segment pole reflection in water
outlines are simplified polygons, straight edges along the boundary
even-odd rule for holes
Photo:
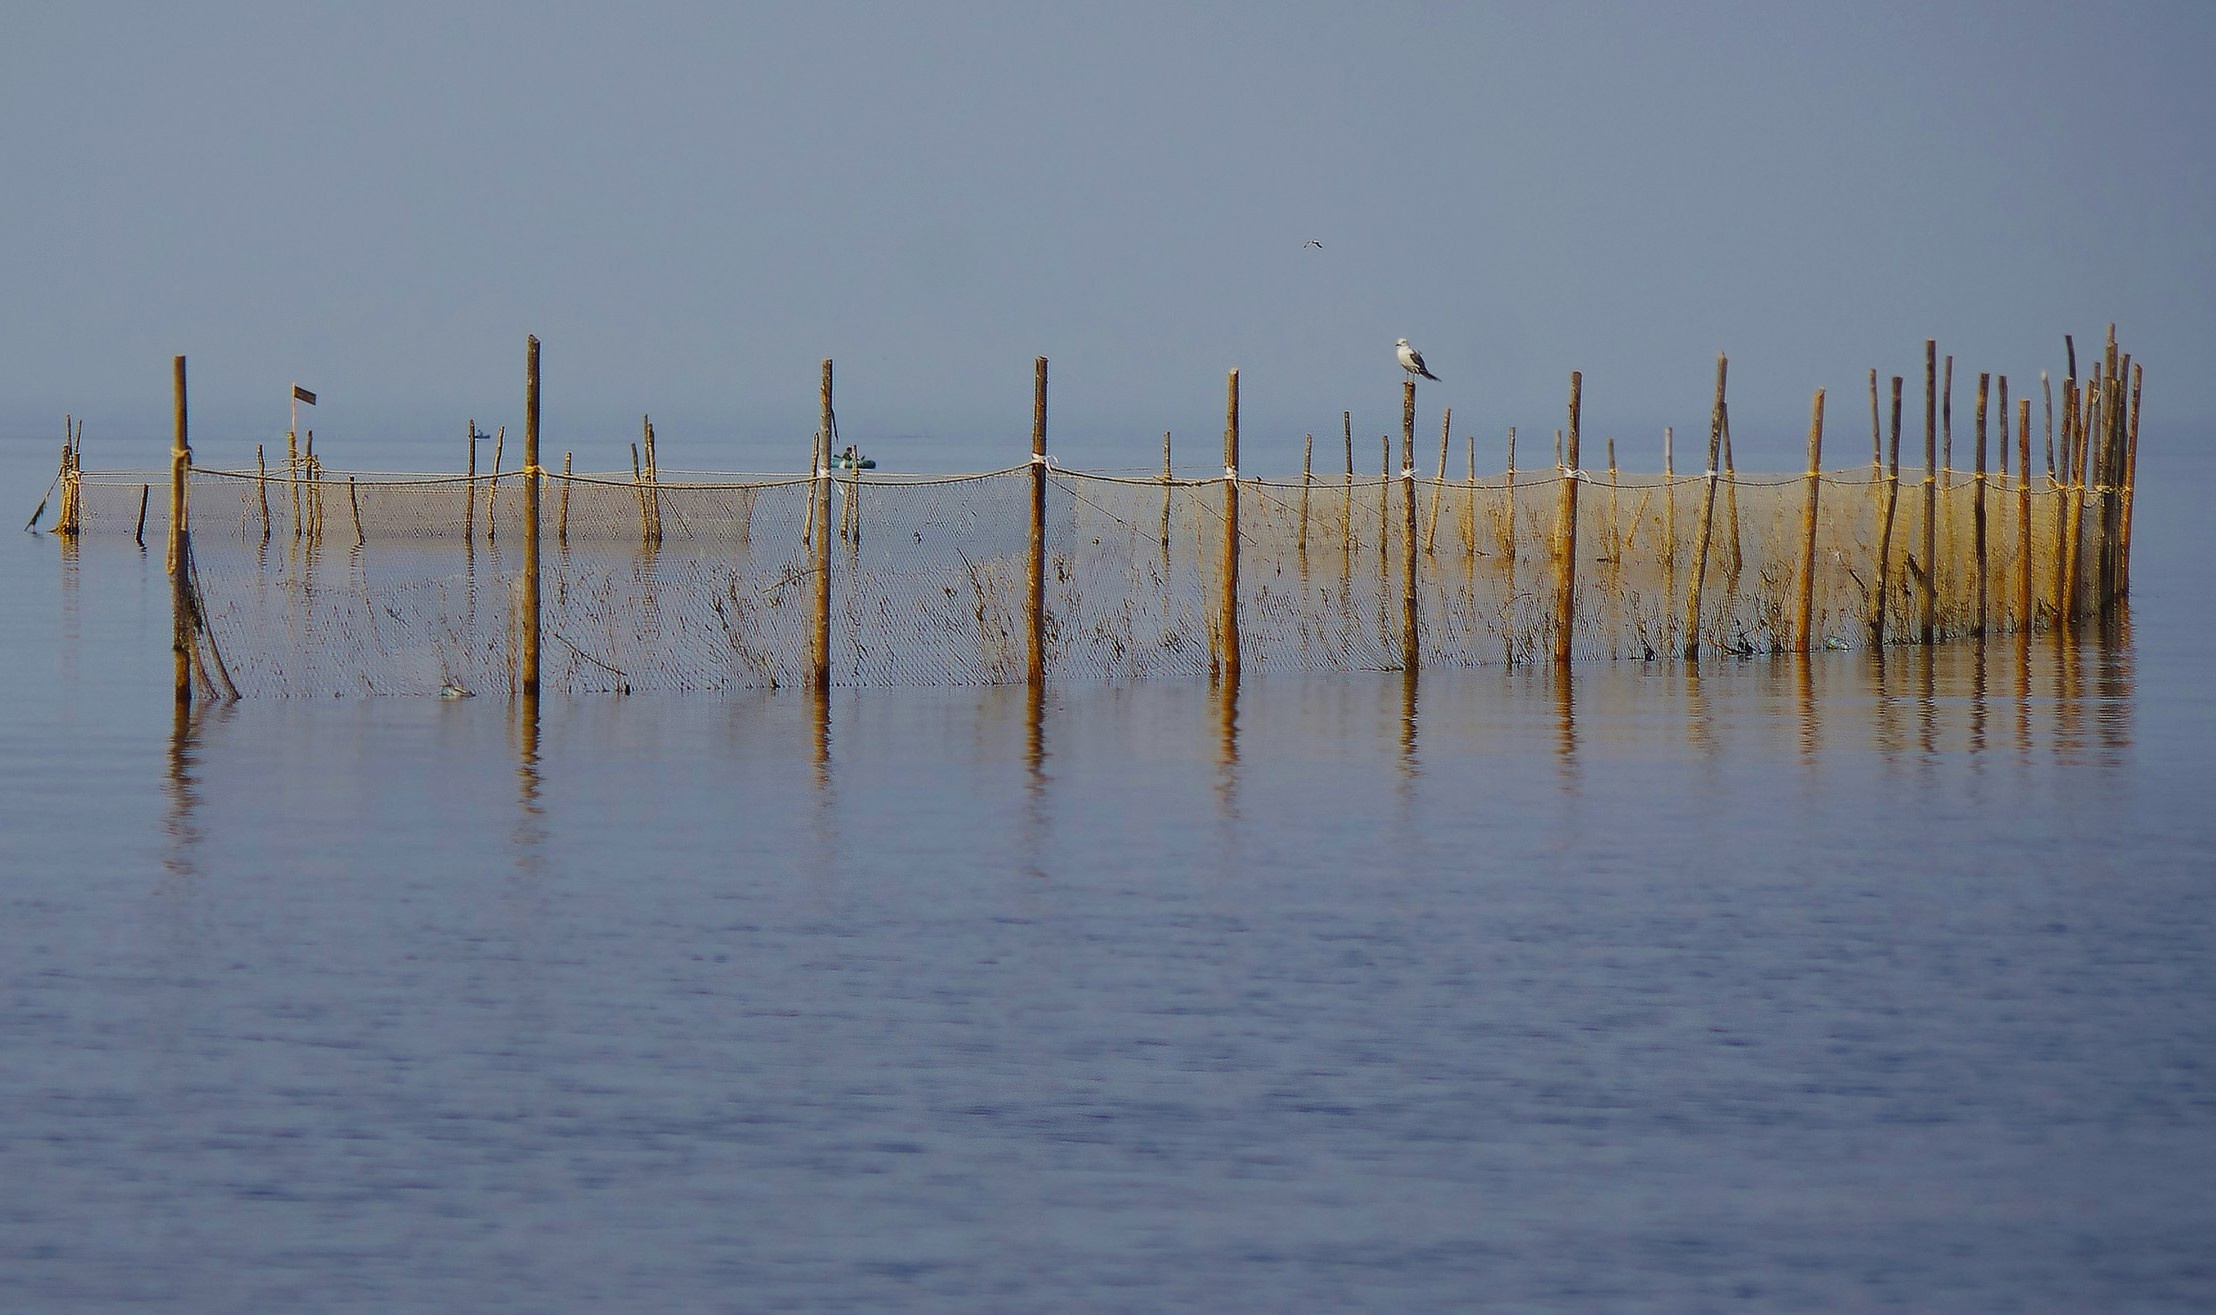
[[[167,840],[162,851],[162,869],[172,876],[197,876],[199,872],[199,845],[206,836],[206,828],[198,818],[203,796],[199,796],[199,774],[204,756],[204,723],[221,723],[234,711],[231,703],[177,703],[168,726],[168,758],[162,779],[162,833]]]
[[[1236,674],[1231,674],[1217,683],[1214,691],[1218,721],[1218,776],[1216,790],[1220,820],[1227,825],[1238,821],[1239,753],[1239,680]]]
[[[830,691],[810,686],[802,693],[808,704],[807,713],[811,740],[810,759],[817,802],[814,819],[815,863],[818,878],[827,882],[836,875],[840,849],[839,840],[841,827],[839,800],[831,753],[832,747]]]
[[[542,868],[546,829],[541,795],[543,784],[540,763],[540,696],[535,693],[522,693],[512,706],[517,750],[517,783],[519,811],[514,835],[516,864],[520,876],[536,876]]]
[[[1821,750],[1820,722],[1814,693],[1813,660],[1809,653],[1801,652],[1792,657],[1798,732],[1798,748],[1804,764],[1814,762]]]
[[[1044,727],[1045,693],[1043,682],[1034,681],[1027,684],[1025,696],[1025,805],[1023,813],[1020,852],[1024,875],[1043,879],[1047,874],[1047,851],[1050,832],[1048,803],[1049,777],[1046,768],[1047,753]]]
[[[1578,730],[1576,721],[1573,664],[1559,663],[1553,668],[1552,691],[1555,719],[1555,744],[1558,772],[1565,794],[1576,795],[1581,785],[1578,749]]]

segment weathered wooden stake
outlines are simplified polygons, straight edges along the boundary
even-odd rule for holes
[[[474,541],[475,498],[475,488],[477,469],[477,442],[479,435],[472,418],[469,422],[468,454],[465,485],[465,545]]]
[[[820,391],[821,415],[814,459],[811,548],[815,567],[814,616],[810,685],[820,695],[828,693],[831,679],[831,582],[832,560],[829,517],[832,490],[829,463],[834,425],[833,388],[833,361],[827,358],[822,362]]]
[[[1701,594],[1711,542],[1726,400],[1727,358],[1719,353],[1701,514],[1694,561],[1688,586],[1684,626],[1683,657],[1690,661],[1698,658]]]
[[[520,685],[526,713],[535,714],[540,688],[540,650],[542,634],[540,562],[541,539],[540,530],[541,474],[539,460],[541,421],[540,341],[533,335],[527,337],[527,368],[525,409],[524,502],[524,543]],[[488,542],[493,528],[488,522]]]
[[[565,450],[562,474],[563,479],[559,504],[558,541],[562,546],[567,547],[567,534],[571,488],[572,462],[573,453]]]
[[[144,548],[144,531],[150,500],[150,484],[142,484],[142,495],[134,537],[137,546]]]
[[[1973,515],[1973,554],[1975,578],[1975,611],[1972,626],[1972,634],[1982,637],[1987,629],[1988,593],[1987,432],[1987,404],[1990,375],[1981,371],[1978,380],[1975,410],[1976,450],[1973,480],[1974,492]]]
[[[180,355],[173,357],[173,434],[167,567],[170,578],[173,621],[174,700],[180,707],[189,707],[193,697],[191,675],[195,643],[189,580],[189,542],[187,481],[191,458],[189,445],[186,358]]]
[[[1237,612],[1239,555],[1238,484],[1239,439],[1239,371],[1235,368],[1228,372],[1224,453],[1224,517],[1222,551],[1222,590],[1220,616],[1221,648],[1221,674],[1225,684],[1235,686],[1240,678],[1241,659]]]
[[[350,474],[348,478],[350,504],[353,520],[357,533],[357,547],[365,546],[366,540],[359,504],[356,477]]]
[[[1046,552],[1048,358],[1039,355],[1034,362],[1034,404],[1031,441],[1031,493],[1027,603],[1027,681],[1035,688],[1043,683],[1045,672],[1045,592],[1044,583]]]
[[[496,517],[497,493],[504,453],[505,425],[496,426],[493,464],[488,481],[486,515],[488,544],[495,543],[497,535],[497,521]]]
[[[1451,444],[1451,408],[1447,408],[1443,413],[1438,470],[1430,519],[1426,531],[1424,549],[1426,554],[1434,554],[1436,536],[1446,485],[1446,476]]]
[[[1735,584],[1744,564],[1741,528],[1736,483],[1736,475],[1728,406],[1727,402],[1723,411],[1722,459],[1723,463],[1723,482],[1729,531],[1730,577]]]
[[[1820,388],[1814,393],[1808,443],[1807,489],[1803,515],[1803,536],[1799,585],[1793,643],[1793,652],[1805,655],[1811,651],[1813,614],[1812,605],[1816,565],[1816,553],[1820,490],[1821,452],[1824,425],[1825,391]]]
[[[2129,589],[2135,483],[2144,367],[2134,364],[2131,370],[2131,394],[2123,470],[2121,547],[2122,565],[2121,589],[2128,597]]]
[[[1312,464],[1314,440],[1310,432],[1305,436],[1303,459],[1299,523],[1296,551],[1305,570],[1305,565],[1308,539],[1311,492],[1313,483]]]
[[[1404,381],[1403,431],[1401,483],[1403,512],[1402,527],[1403,555],[1401,589],[1402,637],[1402,671],[1412,673],[1418,670],[1420,642],[1417,578],[1419,556],[1414,437],[1415,382],[1413,376]]]
[[[1920,609],[1920,642],[1927,646],[1934,643],[1936,635],[1936,527],[1938,460],[1936,340],[1926,339],[1925,436],[1925,466],[1921,549],[1923,559],[1919,593]]]
[[[1891,383],[1890,459],[1882,485],[1880,527],[1876,548],[1875,587],[1870,625],[1873,649],[1882,649],[1885,639],[1890,573],[1890,539],[1897,511],[1899,475],[1899,447],[1903,377],[1893,375]]]
[[[2027,636],[2036,629],[2036,618],[2033,608],[2033,544],[2030,448],[2030,398],[2026,396],[2018,401],[2018,538],[2017,625]]]
[[[1575,618],[1578,487],[1583,477],[1580,464],[1581,399],[1582,373],[1574,370],[1570,376],[1567,428],[1558,505],[1554,658],[1557,667],[1569,664],[1572,654]]]
[[[262,543],[267,544],[272,536],[267,480],[267,473],[263,445],[258,443],[256,449],[256,455],[258,476],[257,483],[262,523]]]

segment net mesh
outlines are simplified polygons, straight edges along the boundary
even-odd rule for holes
[[[1406,665],[1411,555],[1417,658],[1423,664],[1515,663],[1551,657],[1564,624],[1576,658],[1642,658],[1683,653],[1705,502],[1714,502],[1699,598],[1698,652],[1756,653],[1793,644],[1810,481],[1804,476],[1722,479],[1522,472],[1468,480],[1380,476],[1237,482],[1237,638],[1242,671],[1393,669]],[[329,475],[307,478],[195,469],[188,485],[193,558],[205,627],[241,694],[289,696],[507,691],[516,683],[524,537],[524,476]],[[807,477],[545,475],[541,500],[541,688],[576,693],[781,686],[808,678],[815,638],[814,481]],[[1870,469],[1828,472],[1818,481],[1811,647],[1920,638],[1928,589],[1934,637],[2034,627],[2102,603],[2094,564],[2117,542],[2116,491],[1943,475],[1892,482]],[[1032,467],[936,479],[842,470],[830,476],[831,679],[847,686],[1014,682],[1027,677]],[[1090,475],[1053,468],[1046,474],[1043,654],[1051,678],[1106,681],[1206,674],[1223,660],[1228,481]],[[83,534],[166,532],[166,477],[77,473],[72,528]],[[1575,504],[1575,602],[1562,616],[1558,590],[1564,511]],[[1982,610],[1976,545],[1981,487],[1986,531]],[[2028,612],[2019,589],[2027,559],[2033,584]],[[1928,493],[1933,550],[1923,547]]]

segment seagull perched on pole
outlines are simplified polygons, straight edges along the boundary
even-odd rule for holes
[[[1397,342],[1397,354],[1400,365],[1408,372],[1438,382],[1438,377],[1432,374],[1426,367],[1421,353],[1411,347],[1406,338],[1399,338]]]

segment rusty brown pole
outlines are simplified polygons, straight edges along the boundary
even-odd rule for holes
[[[1821,451],[1824,423],[1825,391],[1820,388],[1814,393],[1808,443],[1807,492],[1803,516],[1803,536],[1801,568],[1794,629],[1794,653],[1806,655],[1810,650],[1811,642],[1813,588],[1816,571],[1816,552],[1820,489]]]
[[[520,684],[526,710],[534,709],[540,693],[541,601],[540,560],[540,515],[541,489],[539,459],[541,400],[540,341],[533,335],[527,341],[524,477],[524,542]]]
[[[1936,528],[1938,461],[1936,342],[1926,339],[1925,438],[1926,469],[1924,487],[1921,548],[1923,561],[1920,595],[1919,641],[1926,646],[1933,644],[1936,636]]]
[[[1987,459],[1989,374],[1981,372],[1978,378],[1975,412],[1976,450],[1973,480],[1974,492],[1973,519],[1973,555],[1975,566],[1975,612],[1971,633],[1983,637],[1987,626],[1988,594],[1988,560]]]
[[[1239,371],[1235,368],[1228,372],[1224,452],[1224,517],[1222,555],[1222,590],[1220,612],[1220,629],[1222,637],[1221,672],[1226,685],[1236,685],[1240,677],[1241,659],[1237,614],[1239,553],[1238,488],[1239,432]]]
[[[187,481],[191,460],[189,443],[186,358],[180,355],[173,357],[173,435],[167,564],[170,577],[173,620],[174,691],[176,705],[189,708],[193,697],[191,673],[195,641],[189,581],[189,542]]]
[[[1727,358],[1719,353],[1701,514],[1694,561],[1688,586],[1684,625],[1683,656],[1688,660],[1697,659],[1700,632],[1699,617],[1703,581],[1712,538],[1714,512],[1726,398]]]
[[[1027,681],[1035,689],[1043,683],[1045,672],[1045,600],[1044,579],[1046,552],[1048,358],[1035,357],[1031,460],[1031,501],[1027,611],[1028,644],[1027,653]]]
[[[1876,547],[1875,581],[1876,586],[1870,623],[1874,648],[1882,648],[1885,639],[1890,567],[1890,539],[1897,511],[1899,475],[1899,447],[1903,378],[1893,375],[1891,383],[1890,461],[1882,488],[1881,524]]]
[[[1415,452],[1414,445],[1415,379],[1412,375],[1404,381],[1402,464],[1400,478],[1403,494],[1402,536],[1404,552],[1402,576],[1402,671],[1412,673],[1419,668],[1419,620],[1417,587],[1418,557]]]
[[[2017,604],[2017,623],[2022,632],[2029,634],[2037,628],[2033,605],[2033,547],[2030,448],[2030,398],[2026,396],[2018,401],[2018,538],[2019,546]]]
[[[829,466],[834,419],[833,400],[833,361],[827,358],[821,364],[820,421],[814,456],[813,485],[811,493],[812,521],[811,549],[815,568],[810,686],[820,697],[830,689],[831,644],[830,637],[832,561],[830,515],[831,481]]]
[[[1580,479],[1581,372],[1573,371],[1570,376],[1567,436],[1562,468],[1557,521],[1558,552],[1556,590],[1554,660],[1558,667],[1570,663],[1574,636],[1578,497]]]

